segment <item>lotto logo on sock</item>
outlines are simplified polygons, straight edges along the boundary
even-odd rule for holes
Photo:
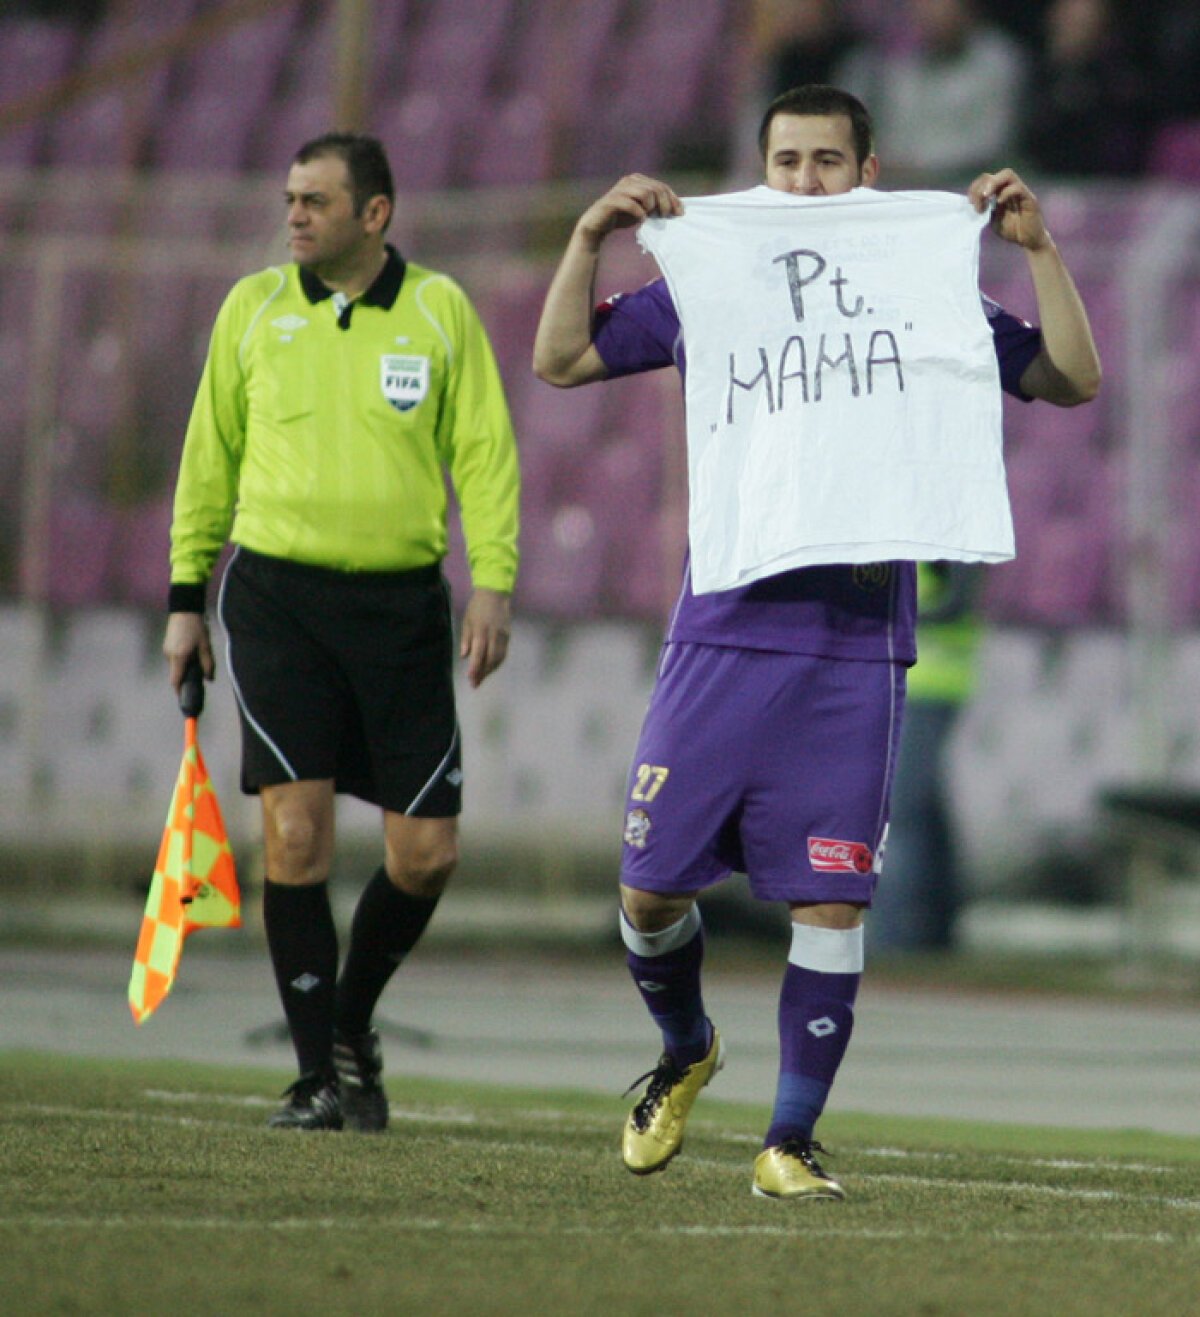
[[[816,837],[808,837],[808,851],[810,863],[814,870],[825,872],[845,872],[866,874],[871,871],[873,860],[871,849],[863,843]]]

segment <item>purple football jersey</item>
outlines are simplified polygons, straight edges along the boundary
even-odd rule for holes
[[[864,565],[832,565],[794,569],[729,591],[694,595],[687,564],[681,592],[670,621],[667,639],[838,658],[915,662],[916,567],[907,561]],[[593,341],[612,378],[675,365],[683,376],[687,360],[678,315],[664,280],[658,278],[633,294],[619,295],[598,307]],[[1040,348],[1041,332],[984,297],[984,307],[993,335],[1003,390],[1026,402],[1018,381]]]

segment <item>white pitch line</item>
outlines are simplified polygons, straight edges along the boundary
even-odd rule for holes
[[[362,1220],[325,1217],[281,1219],[277,1221],[247,1223],[244,1219],[232,1217],[167,1218],[160,1215],[137,1217],[38,1216],[29,1214],[0,1217],[0,1229],[111,1230],[129,1229],[237,1231],[241,1235],[257,1230],[275,1233],[318,1230],[351,1232],[361,1230]],[[644,1229],[643,1234],[669,1238],[796,1238],[801,1231],[806,1242],[816,1238],[879,1241],[946,1240],[943,1229],[841,1227],[816,1223],[812,1214],[804,1213],[803,1225],[693,1225],[661,1226]],[[520,1227],[512,1223],[452,1222],[437,1219],[380,1217],[376,1222],[392,1231],[434,1232],[483,1237],[514,1238],[615,1237],[622,1228],[579,1225],[560,1227]],[[1121,1232],[1087,1233],[1087,1241],[1117,1245],[1197,1246],[1200,1237],[1156,1232]],[[1029,1244],[1031,1235],[1012,1231],[996,1231],[987,1233],[987,1239],[999,1243]],[[1038,1230],[1037,1240],[1059,1240],[1076,1243],[1082,1238],[1078,1232]],[[776,1205],[779,1211],[792,1211],[790,1205]]]
[[[1112,1190],[1073,1188],[1069,1186],[924,1177],[894,1173],[855,1173],[852,1178],[862,1183],[897,1184],[944,1190],[949,1188],[978,1193],[1018,1193],[1083,1202],[1120,1202],[1192,1212],[1200,1210],[1200,1199],[1144,1196]],[[227,1122],[184,1116],[169,1116],[110,1109],[94,1109],[32,1104],[7,1104],[8,1110],[95,1120],[114,1119],[127,1123],[142,1121],[192,1128],[232,1128]],[[392,1114],[399,1119],[432,1123],[455,1123],[484,1129],[501,1127],[502,1122],[490,1118],[484,1122],[457,1108],[446,1111],[417,1112],[411,1109],[392,1108]],[[165,1093],[161,1090],[148,1090],[145,1095],[172,1101],[222,1102],[232,1105],[269,1105],[264,1100],[246,1096]],[[709,1158],[688,1157],[688,1164],[742,1176],[746,1168]],[[472,1147],[488,1147],[500,1151],[527,1151],[531,1145],[514,1140],[483,1139],[472,1140]],[[1096,1161],[1071,1163],[1071,1169],[1129,1169],[1118,1164]],[[1006,1164],[1056,1167],[1056,1163],[1045,1158],[1023,1159],[1005,1158]],[[894,1156],[897,1149],[864,1150],[865,1155]],[[578,1121],[573,1128],[594,1130],[600,1127],[599,1121],[589,1127]],[[936,1159],[953,1158],[956,1154],[931,1154]],[[574,1149],[580,1156],[592,1156],[586,1149]],[[744,1142],[743,1136],[735,1136],[738,1143]],[[558,1146],[559,1156],[567,1151]]]

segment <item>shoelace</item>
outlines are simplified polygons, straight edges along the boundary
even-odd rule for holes
[[[656,1067],[635,1079],[621,1096],[628,1096],[646,1080],[650,1081],[644,1096],[635,1106],[632,1116],[637,1128],[644,1129],[669,1091],[684,1078],[682,1070],[672,1058],[664,1054]]]
[[[327,1086],[336,1081],[332,1080],[326,1075],[315,1073],[310,1073],[301,1076],[290,1084],[282,1093],[281,1097],[291,1097],[293,1105],[299,1105],[316,1099]]]
[[[816,1159],[815,1153],[819,1153],[824,1156],[833,1156],[819,1141],[796,1138],[790,1138],[783,1141],[779,1148],[786,1155],[797,1157],[812,1173],[827,1178],[826,1173]]]

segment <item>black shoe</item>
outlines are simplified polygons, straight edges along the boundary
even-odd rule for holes
[[[370,1030],[358,1035],[350,1035],[337,1031],[334,1036],[333,1059],[339,1083],[341,1110],[348,1128],[360,1132],[383,1132],[387,1127],[389,1115],[388,1101],[381,1082],[382,1060],[379,1036],[375,1030]]]
[[[342,1130],[343,1124],[336,1076],[328,1072],[315,1072],[300,1076],[283,1094],[288,1100],[268,1121],[268,1127],[311,1131],[316,1130]]]

